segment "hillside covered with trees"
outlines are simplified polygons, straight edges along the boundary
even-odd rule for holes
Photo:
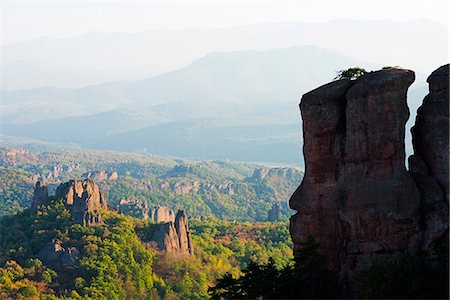
[[[34,185],[38,180],[46,183],[50,190],[54,190],[61,182],[78,178],[89,178],[95,180],[107,197],[109,205],[135,217],[144,218],[146,209],[161,205],[167,206],[174,210],[182,208],[192,217],[214,217],[226,220],[253,221],[267,221],[268,212],[275,203],[280,204],[279,220],[287,220],[292,211],[288,210],[287,201],[301,180],[302,172],[292,168],[272,168],[247,163],[209,162],[199,162],[118,152],[69,150],[50,152],[40,152],[17,148],[0,148],[0,217],[20,211],[30,206]]]
[[[191,230],[196,251],[196,256],[180,258],[175,255],[161,253],[141,241],[138,234],[153,224],[135,218],[123,216],[111,211],[103,212],[105,226],[85,227],[72,221],[70,212],[60,199],[53,199],[51,203],[41,208],[35,213],[28,209],[16,215],[5,217],[0,222],[0,298],[5,299],[142,299],[205,299],[210,297],[208,291],[226,272],[238,278],[244,269],[253,263],[265,263],[273,259],[280,269],[292,263],[291,243],[286,223],[241,223],[222,221],[217,219],[191,220]],[[61,254],[56,260],[44,255],[48,251]]]

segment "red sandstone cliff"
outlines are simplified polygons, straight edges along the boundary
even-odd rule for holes
[[[339,272],[341,284],[352,283],[355,272],[373,262],[375,257],[407,252],[416,253],[421,245],[425,246],[448,230],[448,203],[439,202],[434,196],[429,199],[432,193],[442,193],[448,195],[448,65],[445,70],[439,69],[430,76],[430,92],[419,112],[414,131],[416,156],[411,160],[420,162],[425,166],[413,175],[405,169],[405,152],[404,148],[405,126],[409,113],[406,101],[407,89],[414,80],[414,73],[409,70],[391,68],[369,73],[355,80],[339,80],[320,87],[303,96],[300,105],[303,122],[305,169],[305,176],[300,186],[291,197],[289,206],[299,212],[291,218],[290,232],[294,243],[294,254],[311,235],[321,243],[319,251],[329,257],[329,267]],[[429,183],[427,191],[416,184],[422,173],[435,180],[443,188],[439,189]],[[440,216],[436,221],[437,210]]]

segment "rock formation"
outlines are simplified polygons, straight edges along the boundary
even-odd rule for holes
[[[449,133],[449,66],[448,64],[437,69],[428,77],[427,81],[429,84],[429,93],[425,98],[422,105],[418,110],[415,126],[411,130],[413,139],[414,155],[409,157],[409,168],[421,193],[423,229],[422,249],[431,251],[435,242],[448,233],[449,217]]]
[[[108,208],[104,196],[99,190],[98,186],[92,179],[85,179],[83,180],[72,180],[66,183],[61,184],[56,190],[55,195],[55,199],[64,199],[71,212],[74,222],[86,226],[94,226],[104,224],[100,211]]]
[[[107,180],[113,181],[114,180],[118,180],[119,176],[117,172],[115,171],[107,171],[103,170],[101,171],[97,171],[89,172],[82,174],[82,178],[95,180],[97,182],[101,182]]]
[[[179,210],[177,213],[174,224],[178,237],[178,243],[180,247],[180,252],[193,255],[193,253],[194,255],[192,242],[188,224],[188,219],[186,214],[183,210]]]
[[[444,218],[434,221],[422,219],[433,217],[437,213],[436,209],[443,209],[440,195],[421,194],[413,177],[405,168],[405,152],[404,148],[405,124],[409,116],[406,100],[407,90],[414,80],[414,72],[402,69],[391,68],[365,74],[354,81],[344,79],[332,82],[303,95],[300,105],[303,122],[305,175],[301,184],[290,199],[290,206],[298,212],[291,219],[290,228],[295,255],[310,235],[320,242],[319,251],[328,257],[330,268],[338,272],[343,289],[349,291],[357,271],[371,264],[378,255],[389,255],[407,252],[417,253],[424,233],[422,224],[428,223],[429,235],[435,237],[442,232]],[[419,112],[413,133],[416,154],[410,161],[418,171],[412,172],[416,177],[424,175],[434,178],[448,195],[448,66],[446,71],[439,69],[430,76],[430,92]],[[434,213],[423,211],[423,201],[432,205]],[[423,183],[435,191],[434,183]],[[446,228],[448,228],[448,214],[443,210],[446,216]],[[428,237],[427,245],[434,238]],[[447,72],[447,78],[442,74]]]
[[[48,243],[40,250],[38,254],[38,258],[46,265],[54,268],[63,267],[69,268],[74,266],[79,257],[80,253],[78,249],[74,247],[70,247],[64,248],[60,240],[54,240]]]
[[[39,206],[47,202],[49,197],[48,190],[44,183],[40,181],[37,181],[35,187],[33,195],[32,205],[31,207],[33,211],[37,210]]]
[[[138,218],[145,220],[149,219],[149,214],[150,210],[147,203],[136,198],[132,197],[133,198],[119,200],[121,201],[120,202],[117,208],[118,212]]]
[[[169,207],[162,206],[158,206],[153,209],[150,213],[150,220],[156,223],[176,222],[175,221],[175,217],[173,211],[168,208]]]
[[[284,178],[295,177],[299,175],[297,170],[293,168],[282,167],[279,167],[275,168],[256,168],[253,173],[252,177],[250,177],[249,181],[260,181],[266,178],[267,177],[280,177]]]
[[[225,180],[223,181],[218,183],[217,188],[218,191],[225,194],[232,196],[235,195],[238,189],[238,185],[229,180]]]
[[[271,222],[275,222],[279,221],[280,217],[280,211],[281,207],[279,203],[273,203],[272,207],[268,212],[268,216],[267,221]]]
[[[174,221],[170,221],[166,223],[158,224],[155,227],[152,235],[151,240],[156,243],[157,247],[162,251],[166,253],[170,253],[179,256],[194,255],[194,251],[190,233],[188,225],[188,220],[187,216],[183,210],[179,210],[176,216]]]

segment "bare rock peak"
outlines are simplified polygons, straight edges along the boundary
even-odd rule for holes
[[[35,187],[33,195],[32,206],[32,210],[37,210],[40,205],[45,204],[48,200],[49,196],[47,187],[45,185],[42,181],[37,181]]]
[[[167,222],[157,224],[155,229],[151,238],[152,241],[155,242],[159,249],[164,252],[173,254],[177,256],[194,255],[194,250],[188,224],[188,219],[187,215],[184,210],[178,210],[175,219]]]
[[[70,208],[75,223],[87,226],[92,226],[104,224],[100,211],[104,209],[108,209],[106,201],[102,192],[100,192],[98,185],[91,179],[85,179],[81,180],[71,180],[68,182],[62,184],[55,190],[55,197],[58,199],[65,199],[66,205]]]
[[[441,90],[448,90],[449,84],[449,69],[450,65],[446,64],[433,71],[427,79],[427,81],[429,84],[429,91],[432,92],[437,92]]]

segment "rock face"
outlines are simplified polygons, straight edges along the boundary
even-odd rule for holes
[[[191,237],[188,225],[188,218],[184,211],[185,210],[179,210],[177,213],[174,224],[178,237],[178,243],[180,247],[180,252],[193,255],[194,254],[193,249],[193,247]]]
[[[44,183],[39,181],[37,181],[35,186],[32,203],[32,209],[33,211],[37,210],[39,206],[47,202],[49,197],[48,190]]]
[[[429,84],[429,93],[425,98],[422,105],[418,110],[415,126],[411,129],[413,140],[414,154],[409,159],[410,171],[413,175],[421,194],[423,225],[423,232],[422,249],[430,251],[433,247],[434,243],[448,231],[449,219],[449,132],[449,66],[448,64],[437,69],[428,77],[427,81]]]
[[[179,256],[194,255],[194,251],[190,233],[188,225],[188,220],[187,216],[183,210],[179,210],[176,216],[174,221],[170,221],[166,223],[158,224],[154,231],[152,235],[151,240],[155,242],[159,249],[166,253],[170,253]]]
[[[175,217],[173,211],[168,208],[164,206],[158,206],[153,209],[150,213],[150,220],[156,223],[176,222],[175,221]]]
[[[38,257],[45,265],[53,267],[63,267],[70,268],[74,266],[79,257],[80,252],[77,248],[73,247],[64,248],[60,240],[55,240],[50,242],[43,247],[38,253]]]
[[[392,68],[366,74],[355,80],[340,80],[325,85],[304,95],[300,105],[303,122],[305,169],[305,175],[301,184],[290,199],[290,207],[299,212],[291,218],[290,232],[294,243],[294,255],[310,235],[321,243],[319,250],[328,257],[330,268],[339,272],[344,291],[346,283],[351,285],[356,271],[370,264],[377,255],[417,251],[421,239],[420,218],[420,194],[412,176],[405,168],[405,152],[404,148],[405,124],[409,116],[409,112],[406,101],[407,90],[414,80],[414,73],[408,70]]]
[[[82,180],[73,180],[62,184],[56,189],[55,196],[56,200],[61,198],[65,200],[66,204],[70,209],[74,222],[86,226],[95,226],[104,224],[100,211],[103,209],[107,209],[107,204],[103,195],[99,190],[98,186],[92,179],[86,179]]]

